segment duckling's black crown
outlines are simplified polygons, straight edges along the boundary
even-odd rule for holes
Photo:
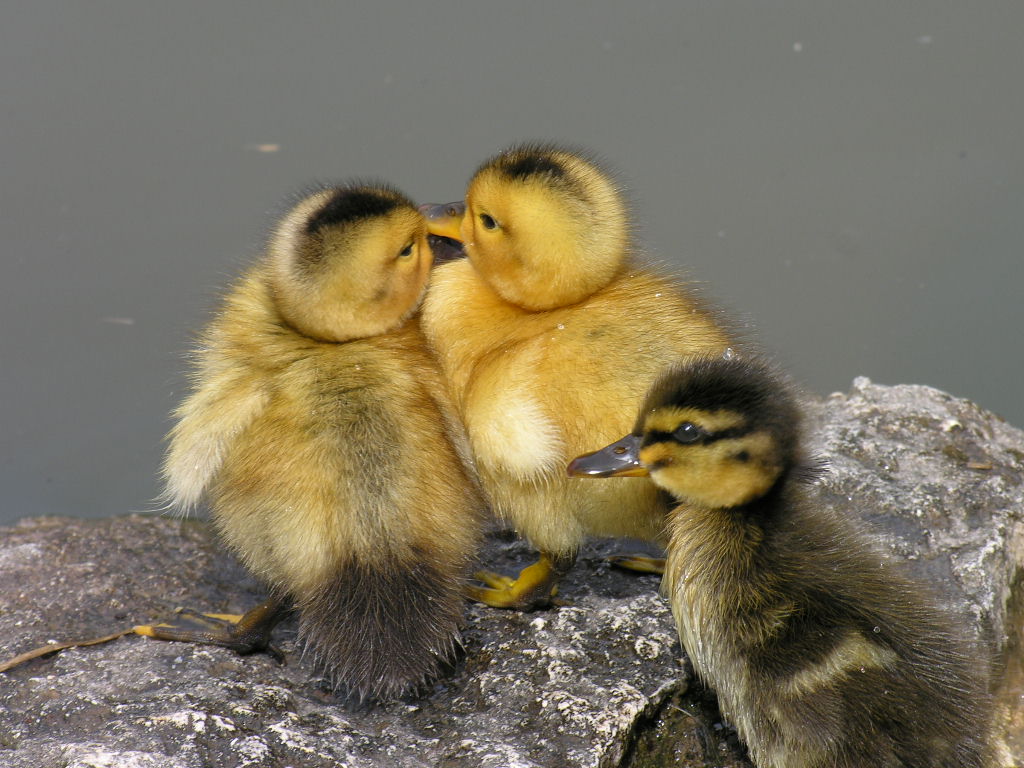
[[[567,150],[551,144],[527,143],[509,147],[488,159],[477,168],[475,175],[486,169],[496,171],[509,180],[526,181],[534,177],[541,177],[549,179],[567,180],[568,172],[560,157],[567,154]]]
[[[363,220],[383,216],[402,206],[415,207],[412,202],[400,192],[386,185],[374,186],[352,186],[336,188],[330,199],[313,214],[305,224],[306,235],[313,235],[326,228],[344,226]]]
[[[475,176],[486,170],[493,171],[509,181],[525,183],[535,180],[560,188],[581,200],[587,200],[587,186],[579,177],[579,164],[589,166],[602,175],[609,175],[597,159],[582,151],[554,144],[536,143],[527,143],[512,146],[492,157],[478,167]]]
[[[563,167],[548,156],[541,154],[512,157],[511,162],[496,164],[497,169],[508,178],[516,180],[524,180],[534,176],[544,176],[559,179],[566,177],[566,172]]]
[[[703,357],[674,366],[661,375],[650,389],[634,430],[637,435],[643,433],[643,421],[650,412],[666,407],[691,408],[706,412],[731,411],[744,417],[746,431],[767,430],[774,434],[787,453],[795,449],[798,439],[800,410],[785,378],[769,364],[750,358]]]

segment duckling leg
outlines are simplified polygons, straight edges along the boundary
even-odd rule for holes
[[[526,611],[550,607],[560,579],[570,570],[576,559],[576,554],[553,554],[542,551],[537,562],[523,569],[515,579],[488,571],[481,571],[474,574],[474,578],[484,583],[488,587],[466,586],[465,593],[469,599],[497,608],[507,608]]]
[[[607,558],[608,562],[614,566],[620,568],[641,573],[663,575],[665,571],[665,558],[656,558],[643,555],[615,555]]]
[[[175,624],[140,625],[132,628],[136,634],[162,640],[218,645],[229,648],[242,655],[257,652],[265,652],[280,663],[284,662],[284,654],[270,643],[272,630],[288,613],[289,607],[286,601],[277,597],[272,597],[242,615],[232,614],[202,614],[186,609],[177,611],[181,621]]]

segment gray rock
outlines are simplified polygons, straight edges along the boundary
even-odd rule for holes
[[[154,641],[134,636],[33,661],[0,675],[0,765],[21,768],[127,766],[189,768],[219,766],[519,768],[553,766],[742,765],[741,759],[725,750],[728,742],[682,662],[668,607],[657,593],[657,578],[615,572],[602,560],[605,554],[623,549],[621,543],[600,542],[588,548],[560,591],[570,605],[530,615],[467,606],[465,657],[450,675],[421,697],[365,710],[352,709],[326,692],[295,648],[295,626],[285,625],[278,633],[289,664],[280,666],[266,656],[239,657],[224,649]],[[1012,585],[1024,570],[1024,434],[970,403],[925,387],[880,387],[858,379],[852,392],[812,404],[812,446],[831,460],[831,470],[819,483],[824,498],[870,523],[887,550],[902,558],[966,612],[981,642],[1000,653],[1016,627],[1006,608]],[[105,520],[29,519],[0,533],[0,660],[53,640],[101,635],[125,625],[159,620],[179,605],[219,612],[243,612],[261,599],[261,589],[217,546],[204,522],[132,516]],[[493,536],[482,559],[508,573],[529,561],[530,550],[519,541]]]
[[[831,468],[819,484],[825,499],[868,523],[883,543],[882,549],[908,561],[917,578],[943,585],[951,603],[965,607],[980,639],[995,650],[1001,649],[1007,640],[1006,610],[1011,584],[1024,565],[1024,448],[1021,431],[972,403],[925,386],[877,386],[865,378],[857,378],[849,394],[832,394],[814,414],[815,427],[811,447],[830,460]]]
[[[338,701],[313,678],[314,670],[295,652],[294,625],[279,631],[290,663],[281,667],[266,656],[241,657],[219,648],[162,642],[129,636],[105,645],[66,651],[52,660],[33,661],[8,673],[2,683],[0,725],[0,765],[23,766],[275,766],[525,766],[614,764],[623,751],[632,723],[681,680],[677,646],[666,604],[656,594],[656,580],[613,573],[591,552],[566,587],[575,604],[542,614],[519,614],[469,606],[465,636],[466,658],[454,674],[421,699],[360,711]],[[205,524],[136,516],[97,521],[32,519],[6,531],[0,555],[4,657],[56,638],[105,634],[112,627],[169,616],[176,604],[224,612],[244,610],[260,598],[259,589],[231,558],[221,555]],[[495,541],[491,548],[511,572],[515,555],[524,565],[529,552],[520,543]]]

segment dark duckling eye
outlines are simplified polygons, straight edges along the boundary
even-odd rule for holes
[[[403,250],[398,253],[398,258],[405,258],[411,256],[413,251],[413,243],[409,243]]]
[[[479,217],[482,224],[484,228],[488,230],[492,230],[496,229],[498,225],[495,219],[489,215],[482,213]]]
[[[673,439],[678,442],[683,444],[694,443],[700,440],[705,434],[701,428],[690,422],[684,422],[672,433]]]

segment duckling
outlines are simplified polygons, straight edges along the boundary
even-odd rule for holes
[[[202,337],[196,357],[193,390],[178,409],[163,470],[167,501],[186,512],[208,498],[217,531],[253,574],[270,586],[271,599],[241,617],[187,615],[178,624],[138,626],[136,632],[163,639],[216,643],[244,652],[270,650],[270,632],[294,604],[299,616],[299,636],[336,687],[359,699],[387,699],[405,694],[435,675],[456,649],[466,567],[478,541],[480,501],[460,423],[418,324],[417,312],[433,262],[424,218],[405,196],[391,187],[352,184],[316,189],[301,199],[280,221],[270,237],[265,257],[238,281]]]
[[[747,744],[754,763],[762,768],[897,766],[960,768],[986,765],[989,708],[984,670],[952,615],[871,546],[862,532],[810,493],[808,479],[815,476],[814,463],[802,457],[799,430],[800,412],[789,386],[770,365],[753,359],[703,359],[688,361],[667,371],[651,388],[631,434],[604,449],[573,460],[570,475],[596,477],[647,475],[676,500],[667,520],[670,533],[664,583],[683,644],[699,676],[717,692],[723,711]]]
[[[464,203],[444,204],[426,211],[431,234],[460,240],[469,259],[448,263],[436,270],[424,304],[423,323],[466,427],[479,477],[494,511],[514,525],[540,552],[539,560],[513,579],[488,572],[475,574],[488,587],[469,587],[469,597],[493,606],[526,610],[549,606],[558,581],[571,566],[584,539],[589,535],[658,539],[663,529],[664,507],[649,482],[570,484],[564,473],[565,462],[591,445],[599,434],[607,441],[628,430],[644,389],[628,371],[643,370],[650,380],[670,361],[700,353],[721,353],[733,342],[719,320],[682,284],[645,265],[630,245],[630,221],[622,194],[608,172],[587,156],[555,146],[527,144],[511,148],[486,161],[470,180]]]

